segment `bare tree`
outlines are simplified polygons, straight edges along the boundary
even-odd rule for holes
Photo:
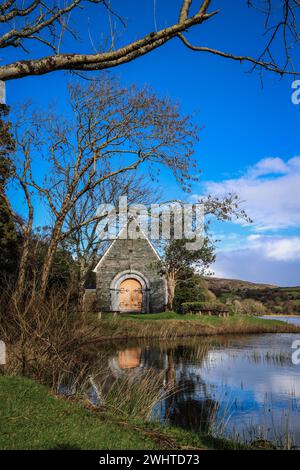
[[[300,5],[298,0],[244,0],[246,7],[252,7],[265,18],[263,31],[264,35],[261,54],[257,57],[249,55],[246,51],[240,54],[215,48],[205,44],[195,45],[188,41],[186,33],[191,29],[213,19],[219,13],[217,0],[182,0],[179,10],[174,2],[169,2],[170,18],[176,16],[178,21],[170,20],[169,26],[154,31],[150,31],[143,37],[116,48],[114,30],[110,28],[111,40],[109,45],[103,49],[93,47],[93,53],[89,53],[89,47],[84,54],[76,51],[78,36],[74,27],[70,23],[70,15],[76,10],[81,13],[81,18],[88,17],[88,4],[98,4],[102,18],[107,11],[110,19],[113,15],[124,24],[124,20],[111,7],[112,2],[116,8],[122,4],[117,0],[72,0],[47,2],[40,0],[6,0],[0,5],[0,22],[5,29],[0,39],[0,48],[16,48],[29,53],[30,43],[38,41],[44,49],[51,48],[51,54],[36,58],[20,59],[0,67],[0,79],[5,81],[33,75],[40,75],[59,70],[70,70],[85,71],[109,69],[134,60],[162,46],[171,40],[178,38],[189,48],[195,51],[211,54],[235,61],[250,63],[253,67],[281,74],[294,74],[293,57],[295,57],[295,46],[299,46],[298,28]],[[70,33],[72,40],[67,43],[71,51],[61,53],[63,33]]]
[[[185,189],[189,188],[190,169],[194,163],[192,159],[193,147],[198,137],[198,129],[192,122],[189,116],[181,116],[179,106],[168,99],[161,99],[148,89],[124,88],[116,81],[103,77],[102,82],[93,82],[84,87],[77,85],[70,87],[71,116],[64,117],[46,113],[40,114],[28,107],[24,111],[16,126],[17,156],[15,182],[19,183],[24,192],[29,212],[27,219],[27,232],[29,237],[32,230],[35,202],[40,199],[40,205],[49,211],[52,219],[50,239],[40,279],[42,293],[45,292],[54,254],[60,241],[68,236],[71,229],[66,227],[67,219],[82,200],[115,178],[130,173],[134,173],[142,165],[146,166],[150,178],[155,179],[162,164],[168,168]],[[98,220],[97,214],[91,215],[87,214],[80,221],[77,227],[81,229]]]
[[[82,303],[88,275],[100,257],[108,246],[110,242],[108,238],[104,238],[99,235],[101,222],[107,221],[106,215],[97,214],[99,204],[114,206],[116,215],[117,215],[120,198],[125,196],[129,205],[134,204],[144,204],[148,205],[157,201],[159,197],[159,192],[154,190],[144,176],[139,176],[134,173],[126,173],[112,177],[92,191],[87,191],[83,197],[74,205],[66,218],[65,229],[62,235],[62,243],[66,245],[66,248],[72,252],[79,266],[79,298]],[[90,219],[90,223],[86,222]]]

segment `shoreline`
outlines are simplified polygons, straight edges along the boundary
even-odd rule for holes
[[[139,315],[135,316],[131,315],[109,319],[109,318],[98,320],[95,335],[80,345],[82,347],[90,345],[97,342],[107,342],[116,340],[125,341],[131,339],[168,339],[223,335],[230,335],[282,333],[300,334],[300,326],[295,325],[282,321],[276,319],[272,320],[256,317],[249,316],[232,316],[227,318],[211,317],[207,316],[187,315],[184,317],[168,312],[170,313],[154,314],[145,316]]]
[[[6,433],[0,436],[0,449],[102,449],[111,450],[116,449],[116,441],[122,449],[145,449],[166,450],[195,449],[200,450],[225,449],[253,449],[260,443],[254,441],[248,446],[229,438],[212,436],[208,433],[197,433],[154,421],[149,421],[142,416],[128,414],[127,403],[124,398],[124,408],[116,415],[114,411],[114,403],[105,402],[101,407],[92,405],[82,397],[78,396],[67,398],[57,394],[56,389],[22,376],[4,375],[0,377],[0,398],[5,405],[0,413],[0,422],[6,423]],[[76,344],[74,349],[102,342],[127,341],[127,344],[138,339],[173,340],[183,338],[253,334],[280,333],[300,333],[300,327],[275,320],[262,319],[257,317],[233,316],[227,318],[187,316],[183,318],[169,312],[165,314],[158,314],[151,319],[138,316],[97,321],[95,334],[102,332],[102,338],[91,337],[86,342]],[[5,410],[9,410],[10,416],[8,422]],[[94,355],[95,349],[91,347],[89,352]],[[112,435],[117,436],[116,440],[111,440]],[[41,429],[40,434],[35,431]]]
[[[230,440],[211,436],[204,433],[198,433],[140,418],[132,418],[126,414],[118,416],[107,410],[95,407],[80,400],[58,396],[47,387],[31,379],[19,376],[0,376],[0,397],[5,406],[0,409],[0,420],[5,426],[6,432],[0,435],[0,450],[120,450],[190,450],[221,450],[245,449],[246,446]],[[4,410],[9,410],[8,416]]]
[[[266,314],[261,316],[258,318],[271,317],[276,317],[293,318],[300,318],[300,314]]]

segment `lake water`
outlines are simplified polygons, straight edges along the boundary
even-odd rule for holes
[[[290,316],[280,316],[276,315],[272,316],[273,315],[262,316],[261,318],[273,320],[278,320],[282,321],[299,326],[300,326],[300,316],[294,316],[296,317]]]
[[[137,341],[121,345],[114,345],[105,360],[108,365],[115,380],[125,377],[132,377],[136,380],[148,370],[155,371],[160,374],[162,391],[169,387],[174,387],[177,391],[164,399],[153,408],[152,418],[180,427],[196,431],[205,431],[210,430],[219,435],[238,436],[241,440],[249,442],[259,439],[271,440],[283,447],[287,445],[300,446],[300,365],[294,365],[291,358],[293,353],[292,344],[295,340],[300,340],[300,335],[288,334],[265,334],[263,335],[250,335],[185,339],[170,341]],[[102,356],[100,350],[98,357]]]

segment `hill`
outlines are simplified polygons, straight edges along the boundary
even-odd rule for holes
[[[218,289],[226,291],[235,290],[261,289],[269,289],[276,288],[279,286],[268,284],[254,283],[252,282],[234,279],[217,278],[211,277],[206,277],[205,279],[209,289],[211,290]]]
[[[262,303],[266,308],[268,313],[296,314],[300,314],[300,287],[280,287],[273,285],[254,283],[246,281],[238,280],[206,277],[206,282],[208,287],[217,297],[221,301],[226,302],[226,301],[251,299]]]

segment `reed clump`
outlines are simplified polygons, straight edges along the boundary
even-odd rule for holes
[[[72,291],[50,292],[45,299],[36,289],[27,289],[28,295],[16,297],[13,291],[5,295],[5,301],[0,302],[0,338],[6,343],[7,351],[7,361],[3,371],[8,374],[25,376],[33,378],[53,388],[59,383],[61,374],[73,373],[74,369],[78,373],[82,373],[88,367],[89,359],[87,350],[83,351],[80,346],[86,341],[99,336],[99,329],[85,320],[77,309],[72,297]]]

